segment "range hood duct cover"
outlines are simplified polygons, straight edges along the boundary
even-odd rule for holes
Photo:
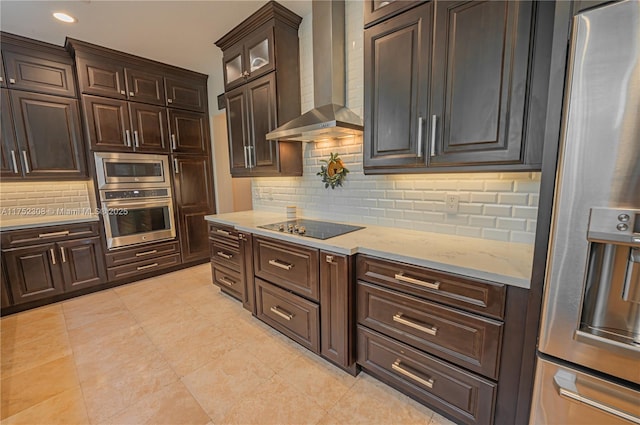
[[[312,5],[314,108],[297,118],[283,125],[266,135],[267,140],[300,141],[310,141],[361,134],[363,130],[363,121],[356,113],[345,107],[345,0],[313,0]]]

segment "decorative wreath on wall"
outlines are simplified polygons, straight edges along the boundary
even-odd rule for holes
[[[344,165],[341,159],[339,158],[338,153],[330,153],[330,157],[329,160],[320,160],[327,165],[321,165],[321,171],[316,174],[322,177],[322,181],[325,185],[325,188],[331,187],[333,190],[337,186],[342,186],[342,183],[349,171]]]

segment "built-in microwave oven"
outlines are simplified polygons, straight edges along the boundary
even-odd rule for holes
[[[158,187],[170,187],[170,176],[167,155],[163,155],[128,153],[95,152],[94,154],[98,187],[99,191],[114,189],[134,189]]]

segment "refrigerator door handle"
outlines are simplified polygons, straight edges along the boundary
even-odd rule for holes
[[[634,423],[640,425],[640,418],[593,399],[587,397],[579,393],[576,384],[576,375],[573,374],[564,370],[559,370],[554,376],[554,382],[559,395],[587,405],[594,408]]]

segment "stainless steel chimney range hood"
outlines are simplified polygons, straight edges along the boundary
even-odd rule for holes
[[[296,141],[304,142],[363,134],[363,119],[345,106],[345,0],[314,0],[312,4],[314,108],[297,118],[277,128],[266,135],[267,140]]]

